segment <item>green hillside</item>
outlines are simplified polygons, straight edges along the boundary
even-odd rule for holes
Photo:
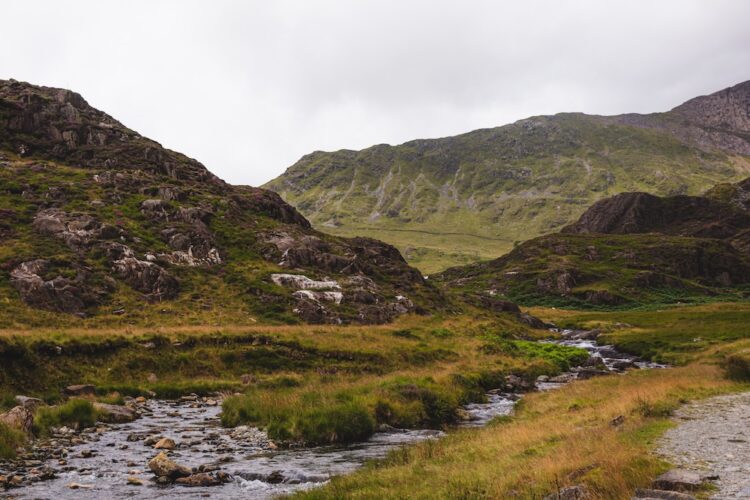
[[[398,246],[409,262],[428,274],[447,267],[503,255],[517,242],[553,232],[574,221],[593,201],[625,191],[645,191],[660,195],[699,194],[716,183],[739,180],[750,174],[750,136],[745,122],[715,121],[725,107],[741,107],[750,89],[750,85],[743,84],[733,88],[740,101],[716,101],[710,96],[691,101],[667,113],[608,117],[572,113],[535,117],[497,128],[476,131],[453,137],[408,142],[398,146],[378,145],[359,151],[315,152],[302,158],[281,176],[265,185],[298,208],[316,227],[339,236],[368,235]]]

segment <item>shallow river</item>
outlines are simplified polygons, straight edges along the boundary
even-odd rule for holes
[[[317,486],[325,482],[332,476],[352,472],[368,460],[381,458],[394,448],[424,440],[440,438],[445,433],[434,430],[392,430],[377,433],[368,441],[348,446],[334,446],[285,450],[271,449],[263,433],[253,428],[223,429],[219,420],[220,407],[207,405],[200,402],[174,402],[151,400],[145,404],[145,414],[135,422],[108,426],[100,431],[84,434],[85,442],[67,447],[66,464],[62,465],[55,459],[44,462],[56,471],[56,478],[4,492],[9,498],[65,498],[88,499],[127,498],[263,498]],[[145,464],[156,454],[152,444],[143,441],[150,436],[162,436],[174,439],[178,446],[169,456],[178,463],[192,467],[215,466],[232,475],[232,481],[221,486],[207,487],[158,486],[150,481],[152,475]],[[490,391],[487,403],[466,405],[465,409],[471,417],[463,426],[483,426],[494,417],[511,413],[519,395]],[[645,369],[662,366],[637,360],[632,357],[618,353],[608,346],[597,346],[593,340],[579,340],[567,339],[558,343],[585,348],[595,357],[600,357],[609,368],[621,366],[624,361]],[[576,374],[572,373],[560,378],[537,383],[539,390],[548,390],[559,387]],[[128,485],[128,478],[142,479],[143,485]],[[568,338],[576,332],[564,331],[563,335]],[[74,482],[79,488],[70,489]]]

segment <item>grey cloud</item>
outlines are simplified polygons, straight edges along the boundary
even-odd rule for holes
[[[742,0],[532,1],[322,0],[232,1],[137,0],[126,2],[28,0],[2,3],[0,15],[9,20],[0,34],[0,76],[77,90],[92,103],[138,131],[198,159],[229,182],[259,184],[274,177],[303,154],[318,149],[359,148],[382,142],[397,143],[414,138],[442,136],[498,125],[536,114],[575,111],[604,114],[666,110],[693,96],[717,90],[750,78],[750,3]]]

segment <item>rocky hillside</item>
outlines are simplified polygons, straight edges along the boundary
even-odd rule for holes
[[[573,113],[533,117],[508,125],[440,139],[411,141],[398,146],[379,145],[360,151],[315,152],[306,156],[264,187],[274,190],[300,210],[316,226],[339,235],[363,234],[378,237],[397,246],[410,262],[429,272],[459,263],[500,256],[516,242],[557,231],[574,221],[594,201],[626,191],[647,191],[658,195],[699,194],[716,183],[736,181],[750,174],[750,81],[708,96],[695,98],[665,113],[605,117]]]
[[[735,184],[719,184],[702,196],[685,196],[659,197],[644,193],[625,193],[596,202],[573,224],[566,227],[559,233],[526,241],[503,257],[487,262],[452,268],[433,278],[445,286],[481,298],[505,298],[525,304],[544,304],[607,307],[699,300],[719,296],[730,299],[746,296],[750,288],[750,178]]]
[[[1,326],[74,323],[87,316],[91,322],[104,317],[124,323],[194,322],[265,319],[286,322],[336,323],[341,322],[381,323],[404,313],[425,311],[442,302],[441,295],[408,265],[394,247],[373,239],[332,237],[313,230],[306,219],[274,193],[267,190],[226,184],[193,159],[169,150],[131,130],[108,115],[91,107],[81,96],[68,90],[40,87],[12,80],[0,82],[0,280]]]

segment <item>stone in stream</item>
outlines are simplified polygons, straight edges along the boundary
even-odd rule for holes
[[[697,473],[682,469],[673,469],[656,478],[652,485],[658,489],[674,491],[693,491],[699,489],[703,483],[701,476]]]
[[[175,441],[169,438],[163,438],[154,444],[154,449],[158,449],[173,450],[176,446],[176,445]]]
[[[218,478],[207,473],[197,473],[186,477],[182,477],[175,480],[175,484],[192,487],[198,487],[217,486],[223,484]]]
[[[192,475],[192,470],[189,468],[178,464],[171,460],[164,452],[161,452],[148,462],[149,469],[158,477],[164,477],[173,480],[182,477],[186,477]]]
[[[130,485],[136,486],[140,486],[144,485],[144,482],[140,479],[136,477],[130,475],[127,479],[127,484]]]
[[[85,484],[77,483],[73,482],[68,484],[68,488],[73,489],[92,489],[93,485],[89,484]]]
[[[99,420],[108,423],[126,423],[134,421],[138,416],[133,409],[125,406],[100,403],[94,403],[94,407],[97,411]]]

